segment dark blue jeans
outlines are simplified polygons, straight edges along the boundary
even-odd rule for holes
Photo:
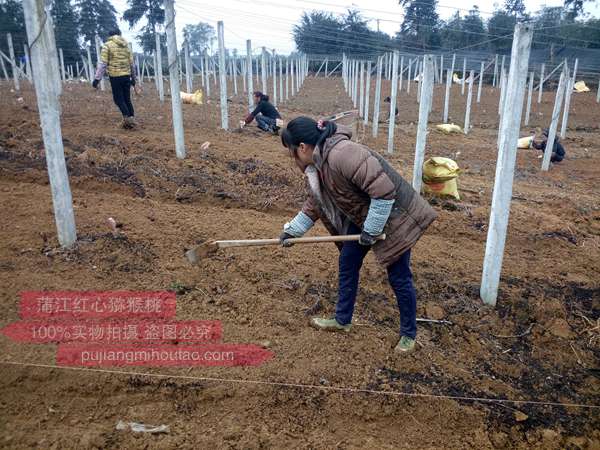
[[[134,117],[134,108],[131,99],[131,76],[127,75],[125,76],[109,77],[114,102],[118,107],[124,117]]]
[[[276,120],[269,117],[267,117],[261,114],[258,114],[255,118],[257,122],[258,127],[262,130],[265,131],[273,131],[273,128],[276,124]]]
[[[336,307],[336,320],[343,325],[351,323],[357,294],[360,270],[364,259],[371,247],[361,245],[356,242],[345,242],[339,255],[339,282],[338,301]],[[413,339],[416,337],[416,293],[412,280],[412,273],[410,269],[410,250],[407,250],[397,261],[387,267],[388,279],[395,294],[400,314],[400,335],[409,337]],[[352,223],[347,234],[360,234],[361,230]]]

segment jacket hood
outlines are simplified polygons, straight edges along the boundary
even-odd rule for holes
[[[108,41],[113,43],[120,47],[128,47],[128,43],[127,42],[122,36],[118,35],[114,35],[110,37],[109,37]]]
[[[333,148],[341,141],[350,140],[352,136],[352,132],[349,126],[341,125],[337,125],[337,129],[335,134],[330,137],[326,139],[322,149],[316,148],[315,153],[313,157],[314,162],[317,169],[321,169],[322,165],[327,159],[329,154]]]

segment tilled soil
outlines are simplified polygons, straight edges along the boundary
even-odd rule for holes
[[[385,272],[369,255],[363,268],[352,333],[345,335],[321,333],[307,326],[309,317],[333,313],[336,299],[337,251],[333,245],[281,247],[224,250],[193,268],[183,257],[184,250],[207,240],[277,237],[284,223],[296,213],[305,196],[303,179],[277,138],[249,126],[241,132],[221,131],[218,96],[203,106],[184,105],[187,159],[175,158],[169,100],[161,106],[149,84],[143,97],[134,99],[140,126],[136,132],[119,129],[119,117],[108,92],[93,92],[87,85],[67,84],[62,99],[62,128],[79,238],[75,247],[64,251],[57,243],[46,165],[34,93],[27,86],[20,102],[4,83],[0,113],[0,196],[3,207],[0,255],[0,326],[17,321],[20,290],[174,290],[177,294],[177,319],[222,320],[225,343],[262,343],[275,353],[274,358],[260,367],[131,370],[165,377],[12,365],[5,362],[55,365],[55,345],[17,344],[2,336],[0,446],[8,448],[40,447],[57,448],[321,448],[596,448],[600,445],[599,410],[542,403],[600,405],[599,357],[600,353],[600,195],[597,179],[600,174],[600,108],[593,93],[573,95],[566,140],[567,158],[543,174],[536,150],[519,150],[498,306],[484,307],[478,295],[496,163],[498,91],[485,86],[481,104],[473,103],[472,130],[468,135],[443,135],[432,128],[442,117],[444,85],[436,86],[426,155],[455,158],[463,171],[459,181],[462,201],[429,198],[440,216],[413,250],[413,269],[418,295],[418,317],[449,320],[453,325],[420,324],[417,351],[405,357],[393,354],[400,320]],[[394,155],[387,155],[387,125],[381,124],[378,138],[372,138],[370,125],[355,124],[356,139],[383,153],[405,177],[411,179],[418,110],[415,84],[410,93],[400,92]],[[339,79],[308,78],[300,92],[279,108],[286,120],[302,114],[318,117],[353,108]],[[118,420],[170,425],[170,434],[150,435],[115,430]],[[553,106],[553,92],[546,92],[540,105],[533,103],[530,129],[547,125]],[[462,126],[466,99],[455,85],[452,94],[450,119]],[[246,97],[241,93],[230,100],[231,125],[246,114]],[[289,386],[204,380],[200,377],[285,383]],[[119,237],[109,232],[108,216],[122,224]],[[488,403],[484,398],[544,402],[540,403]],[[320,224],[311,234],[325,234]],[[475,398],[469,401],[438,396]]]

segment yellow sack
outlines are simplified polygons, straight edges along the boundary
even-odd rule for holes
[[[203,92],[200,90],[195,91],[193,94],[184,92],[180,92],[180,96],[183,102],[183,103],[190,104],[202,105],[203,103]]]
[[[436,129],[437,129],[447,134],[456,133],[462,133],[463,131],[460,126],[456,125],[452,123],[453,124],[442,124],[436,125]]]
[[[582,80],[583,81],[576,82],[573,87],[574,90],[579,93],[585,92],[589,92],[590,90],[586,85],[584,81]]]
[[[534,136],[528,136],[520,138],[519,137],[518,144],[518,149],[528,149],[532,147],[533,137]]]
[[[422,179],[424,183],[423,191],[425,192],[440,196],[450,196],[460,201],[457,185],[457,180],[460,170],[456,162],[448,158],[440,157],[433,157],[425,161],[423,168],[423,172]]]

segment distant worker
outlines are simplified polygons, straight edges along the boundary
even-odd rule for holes
[[[380,123],[389,123],[389,118],[390,114],[389,111],[389,107],[385,108],[385,109],[387,113],[386,117],[384,120],[380,120]],[[397,120],[399,115],[399,111],[397,105],[395,108],[395,123]],[[389,96],[384,99],[384,103],[388,103],[389,104],[391,103],[391,99]]]
[[[554,163],[560,162],[565,158],[566,152],[559,140],[559,136],[556,135],[554,142],[550,161]],[[548,138],[549,130],[545,128],[542,133],[538,132],[532,141],[532,147],[545,153]]]
[[[250,123],[256,118],[257,125],[261,130],[278,135],[279,130],[282,123],[280,114],[274,106],[269,101],[269,96],[259,91],[255,91],[253,94],[256,107],[244,120],[240,122],[241,128]]]
[[[131,87],[136,85],[135,72],[133,69],[133,54],[129,49],[128,42],[122,37],[120,29],[115,29],[110,31],[108,40],[102,46],[100,58],[92,86],[97,89],[101,79],[103,78],[105,71],[108,72],[114,102],[117,106],[123,116],[122,128],[129,129],[135,128],[136,124],[134,118],[134,109],[131,100]]]

